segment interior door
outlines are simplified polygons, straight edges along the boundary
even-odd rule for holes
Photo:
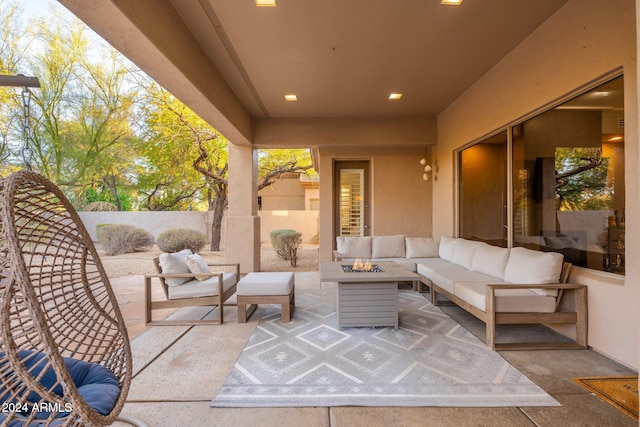
[[[366,236],[370,234],[369,221],[370,214],[369,213],[369,161],[336,161],[334,169],[335,176],[334,177],[335,188],[334,193],[335,236]]]

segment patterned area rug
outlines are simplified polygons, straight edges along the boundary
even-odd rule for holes
[[[269,307],[212,403],[213,407],[403,406],[501,407],[510,406],[560,406],[560,404],[496,353],[487,349],[484,344],[417,292],[399,291],[400,328],[346,328],[338,331],[334,305],[334,290],[301,290],[296,292],[296,305],[291,323],[281,323],[279,305]]]

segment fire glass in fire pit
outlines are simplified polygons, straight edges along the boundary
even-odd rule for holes
[[[357,258],[353,265],[342,265],[342,268],[345,273],[373,273],[384,272],[385,270],[381,267],[376,264],[373,264],[368,260],[364,262]]]

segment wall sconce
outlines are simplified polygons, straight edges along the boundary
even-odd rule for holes
[[[428,181],[430,178],[430,174],[432,171],[432,167],[428,164],[427,163],[427,159],[423,157],[420,161],[420,163],[424,168],[424,172],[422,177],[424,181]]]

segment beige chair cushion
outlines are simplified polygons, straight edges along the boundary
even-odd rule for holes
[[[168,290],[169,299],[171,300],[175,299],[194,298],[208,296],[218,296],[218,276],[214,276],[202,281],[194,279],[187,282],[180,286],[169,287]],[[223,292],[225,292],[234,286],[237,282],[236,272],[230,272],[228,273],[223,273]]]
[[[372,256],[372,249],[371,247],[372,237],[368,236],[359,237],[347,236],[336,236],[337,245],[337,249],[344,258],[359,258],[370,259]]]
[[[490,245],[485,243],[480,243],[475,250],[471,267],[471,271],[475,271],[502,279],[504,279],[505,268],[509,259],[510,253],[510,249]]]
[[[524,312],[547,313],[553,313],[556,309],[556,298],[549,296],[542,296],[528,289],[512,289],[504,290],[500,289],[496,291],[495,311],[499,313],[511,312],[514,313]],[[486,283],[462,282],[457,282],[455,285],[455,295],[472,305],[481,310],[486,312]]]
[[[462,266],[470,270],[472,265],[473,259],[476,249],[481,243],[469,240],[462,239],[458,239],[453,246],[453,250],[452,255],[450,261],[454,263]]]
[[[290,294],[294,287],[294,274],[290,272],[256,272],[248,274],[237,283],[237,296],[278,296]]]
[[[405,239],[403,235],[392,235],[390,236],[373,236],[372,241],[372,253],[371,258],[377,259],[386,258],[405,258]]]
[[[435,238],[415,237],[405,237],[406,253],[406,258],[435,258],[439,256],[439,250],[438,243]]]
[[[205,260],[201,256],[197,254],[193,254],[185,256],[187,266],[188,266],[190,272],[195,274],[200,273],[211,273],[211,271]],[[203,281],[207,279],[212,276],[206,275],[196,275],[195,278],[200,281]]]
[[[176,253],[164,253],[159,256],[159,263],[163,274],[187,274],[191,273],[187,265],[185,257],[188,255],[192,255],[192,251],[189,249],[185,249]],[[192,279],[189,278],[166,278],[166,282],[169,287],[179,286]]]
[[[553,252],[542,252],[519,247],[515,247],[511,249],[509,259],[505,269],[505,274],[504,281],[516,284],[550,284],[559,283],[564,258],[562,254]],[[557,296],[557,290],[548,290],[532,289],[533,291],[546,296]]]
[[[455,245],[458,239],[453,237],[445,236],[441,236],[440,240],[439,249],[439,257],[447,261],[452,261],[452,258]]]

